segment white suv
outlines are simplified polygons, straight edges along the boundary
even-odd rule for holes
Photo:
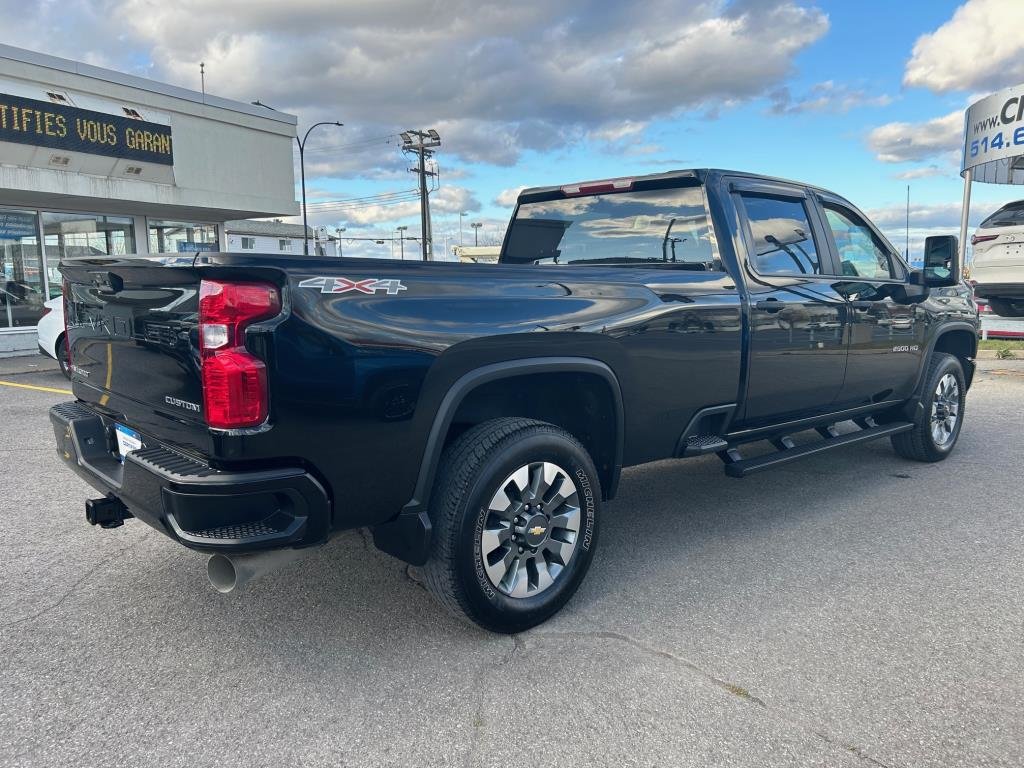
[[[985,299],[995,313],[1004,317],[1024,317],[1024,200],[1006,204],[982,222],[971,239],[973,254],[970,274],[972,281],[976,282],[975,296]]]
[[[70,373],[65,342],[65,332],[63,298],[59,296],[44,303],[44,314],[37,323],[38,346],[41,353],[57,360],[64,375],[70,379]]]

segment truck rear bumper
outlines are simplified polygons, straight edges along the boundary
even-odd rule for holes
[[[59,456],[84,480],[105,495],[117,498],[133,515],[189,548],[210,552],[245,552],[284,547],[301,547],[323,542],[328,536],[331,504],[322,485],[301,467],[236,472],[219,470],[147,438],[143,448],[129,452],[121,462],[114,451],[113,422],[76,401],[55,406],[49,410]]]

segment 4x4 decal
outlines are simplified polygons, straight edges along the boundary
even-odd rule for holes
[[[327,277],[315,277],[303,280],[299,284],[299,288],[319,288],[321,293],[328,294],[340,294],[355,291],[371,295],[379,291],[384,291],[389,295],[398,295],[400,291],[408,290],[399,279],[377,279],[373,278],[357,280],[353,280],[342,277],[337,278]]]

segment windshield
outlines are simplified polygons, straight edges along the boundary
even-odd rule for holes
[[[510,228],[502,261],[506,263],[526,263],[560,265],[671,265],[681,268],[706,271],[721,269],[717,249],[709,222],[704,192],[700,185],[681,188],[612,193],[521,204]]]

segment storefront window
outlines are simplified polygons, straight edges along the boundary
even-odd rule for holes
[[[218,251],[217,225],[191,222],[156,220],[149,219],[149,244],[151,253],[193,253],[201,251]]]
[[[58,269],[60,259],[66,256],[125,255],[137,252],[132,218],[87,214],[58,213],[44,212],[42,216],[50,296],[55,297],[61,294],[61,276]]]
[[[44,302],[42,272],[39,249],[37,216],[34,212],[0,210],[0,328],[34,327],[42,314]]]

